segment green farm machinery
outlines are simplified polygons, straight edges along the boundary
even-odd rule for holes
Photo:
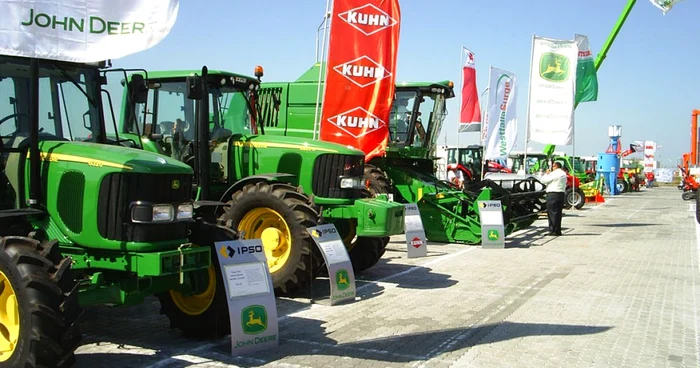
[[[236,233],[195,216],[195,207],[203,205],[193,200],[193,170],[185,164],[161,155],[125,147],[123,141],[107,138],[102,96],[107,79],[106,63],[78,63],[2,55],[0,59],[0,167],[0,296],[3,304],[0,316],[0,366],[70,366],[74,361],[74,351],[80,340],[78,320],[83,307],[93,305],[133,305],[142,303],[146,296],[157,296],[172,326],[193,337],[219,337],[230,333],[227,303],[213,242],[237,239]]]
[[[270,112],[256,109],[262,68],[256,68],[255,77],[222,71],[204,69],[188,71],[143,71],[130,74],[125,84],[119,136],[135,147],[169,156],[193,167],[198,200],[218,203],[201,213],[210,221],[235,229],[242,238],[262,238],[275,290],[289,294],[308,286],[323,264],[323,258],[306,229],[324,222],[333,223],[340,233],[348,250],[355,272],[361,272],[376,264],[384,253],[390,236],[404,232],[404,207],[385,198],[373,198],[363,187],[364,155],[361,151],[341,145],[305,139],[275,136],[264,123]],[[148,99],[129,102],[127,94],[139,90],[147,91]]]
[[[453,85],[451,81],[420,83],[401,83],[396,86],[396,92],[389,122],[389,141],[385,155],[374,158],[365,165],[364,176],[365,186],[375,195],[388,194],[396,202],[418,204],[425,229],[427,239],[438,242],[453,242],[478,245],[481,241],[481,228],[477,200],[500,200],[503,204],[507,235],[516,230],[529,226],[538,217],[534,211],[518,212],[508,192],[494,182],[486,179],[468,190],[464,190],[436,177],[436,143],[446,116],[446,100],[454,97]],[[321,106],[317,101],[319,86],[319,68],[325,68],[324,63],[317,63],[294,82],[266,82],[261,85],[259,105],[265,117],[264,126],[268,134],[310,139],[315,136],[315,113]]]

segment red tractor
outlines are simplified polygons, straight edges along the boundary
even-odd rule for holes
[[[482,171],[485,167],[486,172],[512,173],[510,169],[498,162],[489,160],[483,161],[483,147],[478,145],[470,145],[466,147],[453,147],[447,148],[448,164],[448,172],[456,168],[462,175],[464,182],[473,182],[481,180],[482,175]]]

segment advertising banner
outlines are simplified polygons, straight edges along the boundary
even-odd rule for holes
[[[0,1],[0,54],[87,63],[115,59],[147,49],[159,43],[169,34],[176,20],[179,7],[179,0],[162,0],[156,1],[132,0],[109,1],[105,0],[55,0],[51,1]]]
[[[644,172],[652,171],[657,168],[657,165],[655,157],[655,153],[657,146],[655,141],[644,141]]]
[[[500,69],[491,67],[490,69],[489,88],[487,111],[487,121],[484,125],[485,133],[484,148],[485,146],[484,158],[489,160],[500,159],[506,159],[508,155],[516,144],[517,136],[517,130],[516,103],[517,99],[516,90],[516,78],[514,73]]]
[[[460,111],[459,132],[479,132],[481,128],[481,114],[479,100],[479,96],[476,81],[476,74],[474,58],[474,53],[463,47],[462,49],[464,62],[462,69],[461,107]]]
[[[576,82],[576,103],[593,101],[597,101],[598,91],[598,86],[597,73],[595,67],[594,59],[590,50],[588,36],[576,34],[575,39],[578,46],[578,56]]]
[[[353,146],[365,152],[367,160],[384,153],[389,135],[388,122],[394,97],[396,67],[398,50],[400,15],[398,0],[335,0],[333,6],[325,86],[321,116],[320,136],[321,140]]]
[[[541,143],[565,146],[573,144],[574,104],[576,81],[576,65],[578,58],[578,47],[575,41],[550,39],[533,36],[532,54],[530,75],[528,127],[528,140]]]

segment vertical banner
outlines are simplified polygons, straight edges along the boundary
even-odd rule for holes
[[[517,138],[517,130],[516,103],[517,99],[516,90],[516,78],[514,73],[500,69],[491,67],[490,69],[488,102],[487,107],[487,123],[485,124],[484,158],[489,160],[500,159],[507,159],[507,157],[515,145]]]
[[[77,62],[97,62],[109,59],[115,59],[151,48],[163,40],[170,32],[176,21],[179,8],[179,0],[163,0],[159,1],[133,0],[108,1],[104,0],[54,0],[50,1],[0,1],[0,54]]]
[[[388,122],[395,91],[395,76],[398,48],[400,21],[400,12],[398,0],[334,0],[331,25],[325,87],[321,116],[320,136],[322,140],[353,146],[365,152],[367,161],[376,156],[384,154],[389,136]]]
[[[481,114],[479,100],[479,96],[477,88],[474,55],[471,51],[464,47],[462,47],[463,58],[464,62],[462,69],[461,110],[460,108],[459,132],[478,132],[481,128]]]
[[[655,141],[644,141],[644,172],[648,172],[652,171],[657,168],[655,157],[655,153],[657,146]]]
[[[576,103],[593,101],[597,101],[598,91],[598,84],[597,73],[595,67],[594,59],[590,50],[588,36],[576,34],[575,36],[575,40],[578,46],[578,56],[576,80]]]
[[[528,134],[529,140],[541,143],[566,146],[573,144],[574,105],[576,81],[576,64],[578,57],[578,48],[575,41],[550,39],[533,36],[533,44],[531,64],[529,93]]]

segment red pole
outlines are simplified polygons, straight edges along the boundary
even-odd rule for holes
[[[690,157],[691,165],[698,165],[698,115],[700,114],[700,110],[692,110],[691,131],[691,148]]]

